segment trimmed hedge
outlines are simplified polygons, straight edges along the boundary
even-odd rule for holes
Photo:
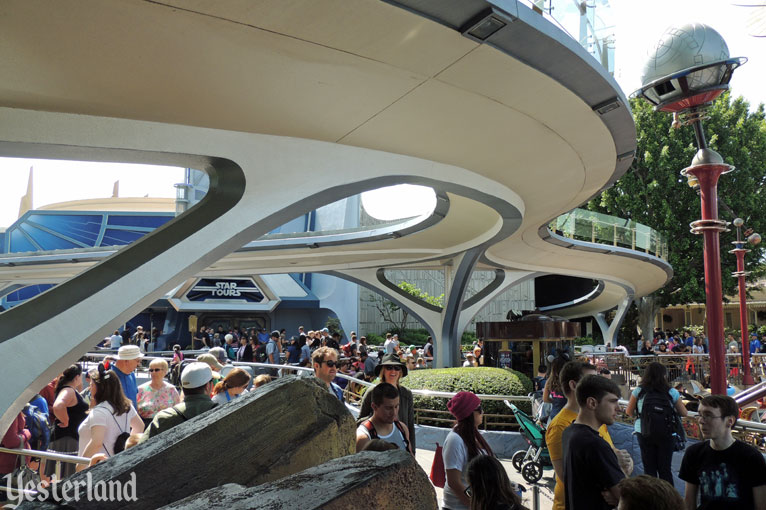
[[[485,367],[460,367],[454,368],[413,370],[409,372],[407,377],[401,380],[401,384],[410,389],[426,389],[449,392],[470,391],[476,394],[514,395],[525,396],[532,392],[533,388],[532,382],[525,374],[509,369]],[[423,397],[413,395],[415,408],[446,411],[447,398]],[[483,411],[488,414],[495,414],[512,415],[512,411],[500,400],[488,400],[482,402]],[[517,406],[529,415],[531,411],[531,404],[527,402],[514,402]]]

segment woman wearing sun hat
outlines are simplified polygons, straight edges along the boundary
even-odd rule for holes
[[[452,510],[469,510],[471,502],[469,497],[465,492],[467,483],[463,474],[468,461],[479,455],[493,455],[491,448],[481,435],[477,426],[481,423],[483,412],[480,399],[473,392],[461,391],[448,401],[447,408],[456,419],[457,423],[447,435],[442,453],[446,475],[446,481],[443,494],[443,509]]]
[[[375,369],[375,373],[376,377],[380,377],[380,382],[390,383],[397,388],[399,392],[399,408],[398,417],[400,422],[406,425],[408,429],[411,447],[414,455],[416,449],[416,445],[414,423],[414,412],[413,399],[411,391],[400,384],[401,379],[407,376],[408,372],[406,365],[399,360],[397,354],[385,354]],[[364,395],[359,415],[361,419],[372,415],[371,399],[372,395],[372,387],[368,387]]]

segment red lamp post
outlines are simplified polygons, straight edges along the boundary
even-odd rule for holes
[[[699,149],[690,166],[681,172],[689,181],[690,186],[699,183],[701,200],[701,219],[691,223],[691,233],[704,234],[704,262],[706,287],[707,329],[709,341],[710,373],[710,387],[713,394],[726,394],[725,348],[723,338],[723,317],[719,233],[726,230],[727,222],[718,219],[717,183],[720,176],[733,170],[732,166],[724,163],[722,157],[707,146],[701,122],[705,117],[704,111],[728,86],[734,69],[745,62],[745,58],[729,58],[728,48],[721,35],[707,25],[691,24],[680,27],[670,27],[652,51],[644,69],[642,80],[643,86],[633,95],[648,100],[657,110],[675,114],[674,127],[684,124],[693,126]]]
[[[746,296],[745,277],[749,273],[745,271],[744,260],[745,253],[751,251],[744,248],[744,242],[741,236],[741,228],[745,222],[741,218],[737,218],[732,222],[737,230],[737,240],[732,242],[736,247],[729,252],[735,254],[737,262],[737,271],[731,274],[738,278],[740,309],[740,319],[742,348],[743,370],[743,384],[748,385],[754,385],[754,380],[751,373],[750,358],[750,352],[748,336],[748,324],[746,302]],[[750,244],[755,245],[761,241],[760,234],[754,233],[748,236],[747,240]]]
[[[720,256],[719,233],[727,230],[727,222],[718,219],[717,183],[720,176],[733,170],[733,167],[724,163],[719,155],[706,147],[701,128],[698,121],[694,125],[698,135],[698,142],[701,147],[690,166],[683,170],[682,174],[692,181],[698,180],[701,200],[701,219],[691,223],[691,233],[704,235],[704,266],[706,289],[707,330],[709,343],[710,379],[710,387],[713,394],[726,394],[726,375],[722,291]]]

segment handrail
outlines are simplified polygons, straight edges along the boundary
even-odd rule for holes
[[[79,464],[88,464],[91,460],[90,458],[45,451],[40,451],[28,449],[17,448],[15,449],[0,447],[0,453],[3,453],[19,455],[24,455],[37,458],[38,457],[47,460],[51,460]]]

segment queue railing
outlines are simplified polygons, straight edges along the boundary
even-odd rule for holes
[[[669,381],[694,382],[695,389],[705,386],[710,373],[709,354],[692,354],[658,353],[647,355],[626,355],[619,353],[593,353],[589,352],[577,354],[586,358],[598,368],[608,368],[612,375],[620,383],[635,385],[640,375],[649,363],[658,362],[664,365],[667,370],[667,377]],[[743,367],[741,354],[731,353],[725,355],[725,370],[729,383],[734,386],[742,386]],[[751,371],[756,381],[766,380],[766,354],[760,354],[751,355]]]
[[[39,473],[43,468],[47,462],[55,462],[54,474],[55,480],[61,480],[61,463],[69,463],[87,465],[91,462],[90,458],[64,454],[55,452],[34,450],[22,448],[10,448],[0,447],[0,453],[26,456],[30,458],[41,459],[38,469],[34,470]],[[12,483],[0,484],[0,490],[16,494],[21,493],[32,495],[36,495],[38,491],[26,489],[20,489],[12,486]]]

